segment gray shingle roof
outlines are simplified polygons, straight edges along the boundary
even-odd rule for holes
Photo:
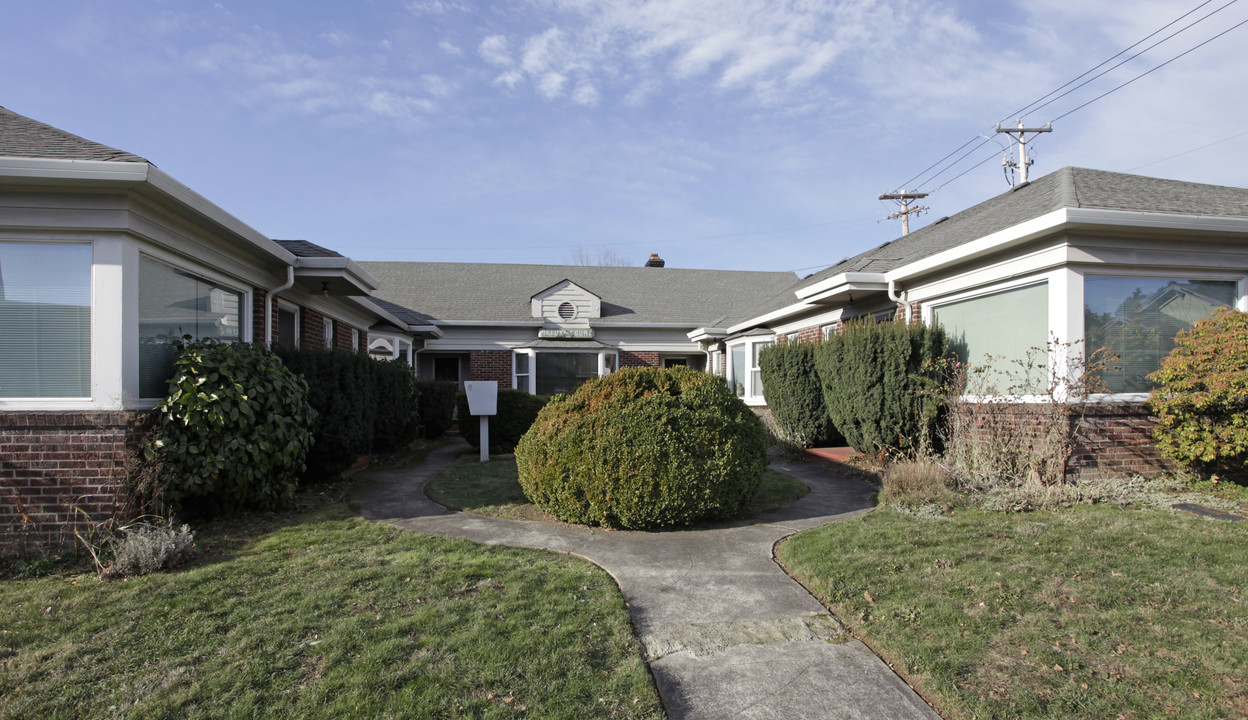
[[[566,278],[602,298],[602,318],[593,321],[596,326],[617,323],[682,323],[692,327],[711,325],[728,317],[738,317],[760,297],[767,297],[794,283],[794,273],[660,268],[469,263],[362,262],[358,263],[381,282],[375,296],[444,321],[532,321],[530,298]]]
[[[144,163],[149,162],[140,156],[91,141],[0,107],[0,156],[34,158]]]
[[[972,207],[806,277],[785,291],[756,304],[746,313],[748,318],[758,317],[795,303],[794,291],[846,272],[882,273],[933,255],[1062,208],[1082,208],[1225,217],[1248,217],[1248,189],[1219,186],[1073,167],[1066,167]]]
[[[274,241],[293,254],[299,257],[345,257],[339,253],[330,249],[320,246],[305,240],[276,240]]]
[[[374,296],[369,299],[383,309],[410,325],[429,325],[434,322],[434,318],[425,314],[383,299],[379,297]]]

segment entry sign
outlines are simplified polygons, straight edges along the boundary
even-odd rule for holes
[[[488,422],[489,416],[497,414],[498,381],[465,381],[465,390],[471,415],[480,417],[480,462],[487,462],[489,458],[489,431]]]

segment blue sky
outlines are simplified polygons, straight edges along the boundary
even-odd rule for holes
[[[812,271],[900,235],[900,223],[883,220],[895,207],[878,199],[1011,114],[1198,6],[1200,1],[1031,0],[1027,2],[912,0],[524,0],[484,4],[443,0],[306,1],[42,0],[0,6],[0,105],[85,137],[139,154],[269,237],[307,239],[360,259],[561,263],[606,249],[639,265],[653,251],[677,267]],[[1248,98],[1243,81],[1248,25],[1237,29],[1067,117],[1066,112],[1248,18],[1248,3],[1233,2],[1210,18],[1024,119],[1030,127],[1055,119],[1053,132],[1035,141],[1033,177],[1070,165],[1237,186],[1248,184]],[[1006,191],[996,139],[940,178],[907,186],[933,192],[912,229]],[[1228,3],[1209,2],[1171,31]]]

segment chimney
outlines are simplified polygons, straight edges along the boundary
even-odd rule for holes
[[[661,268],[665,266],[665,261],[657,254],[651,253],[644,267],[652,267]]]

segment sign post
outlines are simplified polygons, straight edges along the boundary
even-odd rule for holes
[[[480,462],[484,463],[489,460],[489,432],[488,417],[497,414],[498,381],[465,381],[465,390],[471,415],[480,417]]]

